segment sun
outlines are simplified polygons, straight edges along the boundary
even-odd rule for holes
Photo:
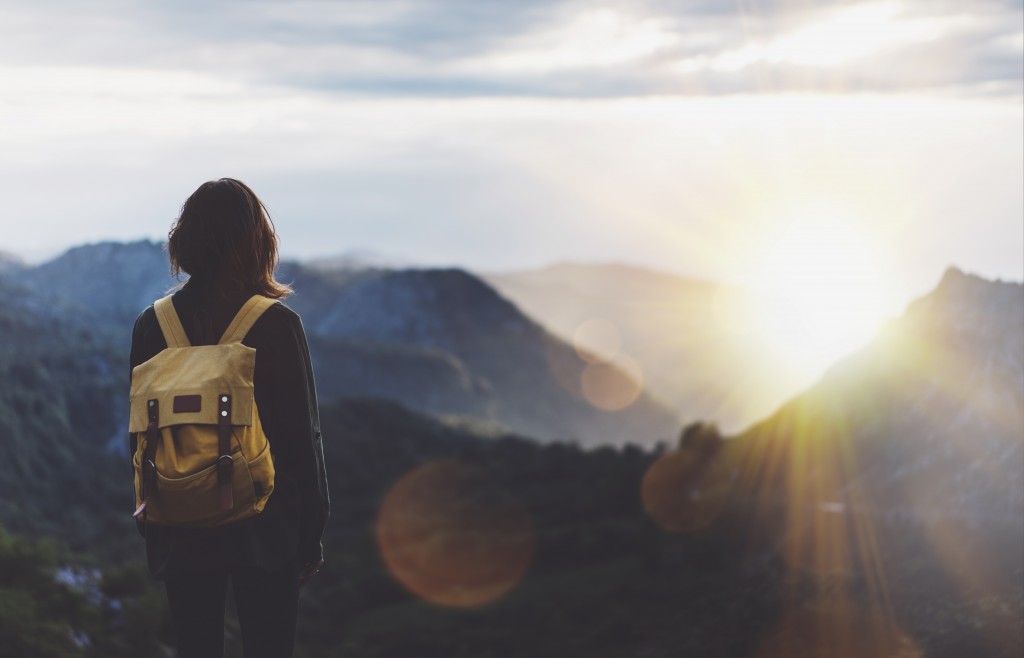
[[[804,384],[817,377],[830,365],[870,340],[894,310],[887,289],[887,272],[881,252],[862,225],[829,209],[808,208],[790,213],[762,238],[746,263],[748,284],[755,296],[754,335],[765,355],[782,367],[789,378]]]

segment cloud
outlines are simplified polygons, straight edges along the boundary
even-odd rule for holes
[[[645,2],[557,0],[368,0],[156,3],[122,0],[93,3],[48,0],[0,7],[0,64],[103,67],[177,71],[304,92],[380,96],[473,96],[602,97],[790,91],[896,91],[930,89],[998,89],[1020,96],[1023,52],[1021,2],[1004,0],[867,1],[802,4],[777,0],[746,2],[649,0]]]
[[[185,196],[203,180],[231,174],[250,183],[270,201],[290,255],[328,255],[360,246],[429,263],[462,263],[484,268],[536,265],[560,259],[620,259],[725,279],[736,260],[728,246],[806,195],[818,195],[867,222],[895,226],[893,242],[909,254],[907,291],[924,289],[951,261],[992,275],[1020,277],[1022,16],[1021,2],[966,0],[831,2],[784,0],[620,0],[472,0],[248,1],[36,0],[32,3],[0,1],[0,176],[5,182],[4,247],[36,259],[83,240],[163,236]]]

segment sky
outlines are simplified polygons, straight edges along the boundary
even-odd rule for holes
[[[991,278],[1024,279],[1024,13],[1021,0],[871,0],[863,2],[760,0],[591,1],[559,0],[392,0],[308,2],[0,0],[0,191],[4,204],[0,248],[36,263],[78,243],[165,237],[185,198],[204,180],[227,176],[243,179],[264,199],[275,221],[285,256],[307,259],[360,251],[396,263],[463,266],[486,272],[530,268],[561,261],[616,261],[744,285],[793,278],[789,266],[846,267],[835,275],[855,286],[866,280],[885,291],[890,311],[934,286],[950,264]]]

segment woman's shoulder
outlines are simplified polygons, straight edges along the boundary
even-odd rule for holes
[[[304,332],[300,315],[281,299],[267,308],[253,326],[249,335],[255,341],[261,342],[261,339],[279,339],[285,337],[304,337]]]
[[[150,304],[139,313],[133,325],[133,336],[137,336],[143,333],[150,327],[158,326],[158,322],[156,317],[154,305]]]
[[[271,304],[264,313],[263,317],[268,318],[268,322],[275,324],[281,324],[289,326],[301,325],[301,318],[299,314],[282,300],[277,300],[277,303]]]

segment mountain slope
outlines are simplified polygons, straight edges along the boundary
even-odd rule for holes
[[[119,323],[131,323],[143,308],[165,294],[168,289],[177,283],[170,275],[166,252],[160,244],[144,240],[129,243],[103,242],[76,247],[47,262],[18,272],[18,281],[51,299],[62,300],[69,310],[76,309],[103,317],[112,324]]]
[[[1024,284],[991,282],[950,268],[935,291],[913,303],[866,348],[832,368],[819,384],[787,404],[778,412],[737,439],[761,452],[777,450],[796,460],[815,454],[822,467],[835,467],[831,487],[823,470],[814,489],[819,495],[834,499],[864,496],[867,504],[884,505],[891,514],[900,510],[884,503],[886,496],[913,504],[914,515],[934,514],[996,517],[1008,521],[1024,516],[1024,376]],[[782,479],[802,477],[799,473],[780,471]]]
[[[732,309],[752,304],[750,298],[739,289],[621,264],[583,264],[565,263],[531,271],[480,274],[487,282],[559,336],[597,352],[616,351],[637,361],[651,390],[686,417],[711,420],[727,431],[737,431],[765,417],[797,390],[785,390],[758,349],[756,327],[739,324],[730,315]],[[587,332],[587,323],[596,319],[607,328],[594,339]]]
[[[743,527],[748,544],[783,558],[788,578],[805,583],[788,594],[788,605],[800,609],[793,624],[817,623],[818,615],[833,615],[835,605],[912,629],[935,625],[933,601],[957,609],[954,617],[941,622],[960,629],[943,640],[935,636],[926,654],[1016,656],[1024,645],[1019,613],[1024,603],[1024,367],[1024,284],[986,281],[951,268],[934,291],[913,303],[868,346],[831,369],[819,383],[743,434],[712,448],[699,476],[689,473],[674,482],[695,501],[674,512],[686,520],[702,513],[718,514],[734,527]],[[847,619],[840,619],[834,633],[851,633]]]
[[[0,277],[0,294],[6,302],[0,307],[0,465],[0,523],[20,532],[65,536],[74,547],[87,546],[105,531],[129,529],[129,521],[109,516],[118,504],[129,504],[128,462],[115,463],[106,448],[116,438],[127,448],[124,416],[127,412],[127,365],[122,366],[123,357],[105,337],[62,316],[59,311],[38,299],[32,291]]]
[[[13,254],[4,251],[0,251],[0,274],[9,273],[23,269],[26,265],[20,258]]]
[[[462,414],[497,422],[523,434],[543,439],[578,439],[582,444],[635,442],[648,444],[675,433],[678,418],[638,389],[632,403],[615,410],[583,387],[588,364],[573,349],[544,330],[483,282],[463,270],[374,270],[329,274],[291,265],[288,272],[299,292],[288,302],[303,316],[326,395],[374,392],[421,411]],[[601,375],[611,397],[620,390],[627,397],[636,384],[620,371],[607,368]]]

